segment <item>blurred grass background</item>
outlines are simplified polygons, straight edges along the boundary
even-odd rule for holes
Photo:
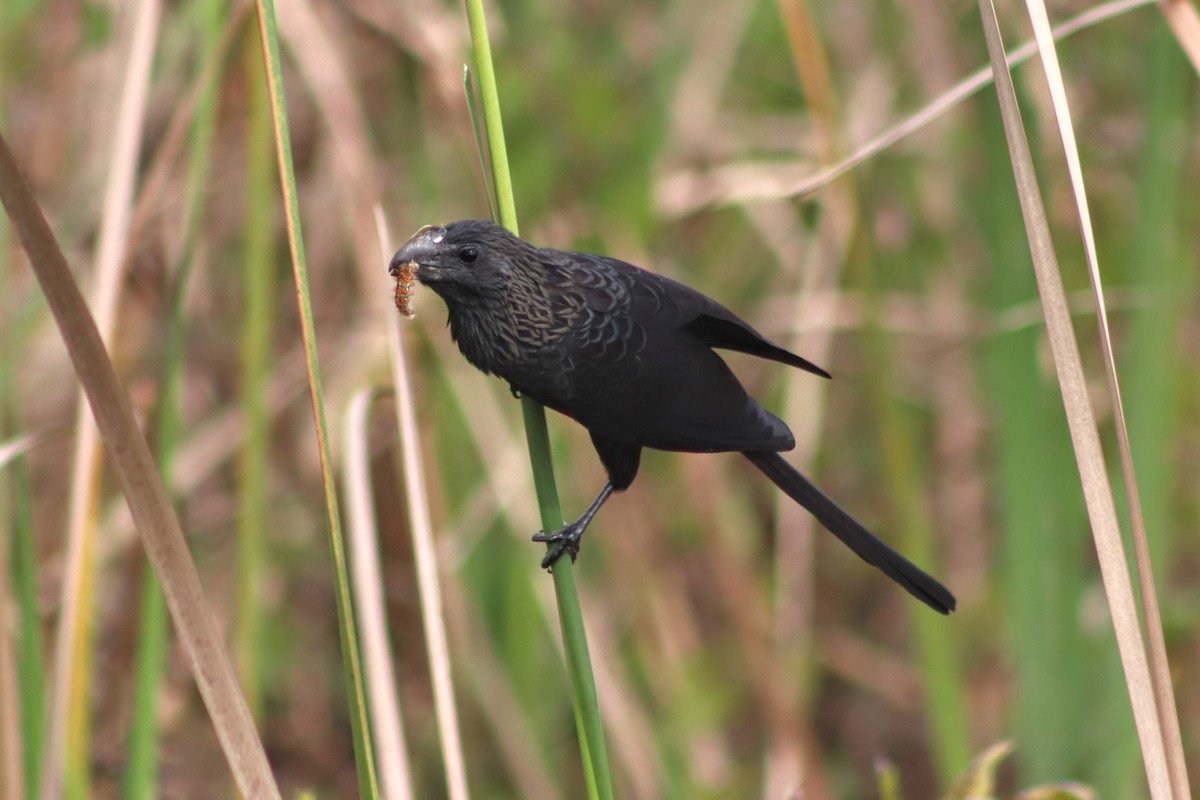
[[[1002,737],[1017,745],[1004,786],[1077,779],[1109,798],[1143,794],[1141,766],[1057,389],[1046,357],[1032,269],[991,90],[810,196],[698,205],[725,175],[735,187],[799,179],[908,116],[986,62],[974,4],[616,3],[561,4],[535,0],[492,7],[493,45],[523,235],[539,244],[605,251],[697,285],[835,374],[831,384],[733,356],[735,370],[798,429],[799,462],[862,520],[915,555],[958,594],[960,611],[946,621],[929,614],[786,507],[737,458],[647,454],[639,484],[604,509],[577,564],[619,795],[630,797],[778,797],[802,775],[808,798],[870,796],[876,759],[895,762],[906,797],[933,797],[972,755]],[[171,474],[185,530],[224,625],[283,790],[352,797],[355,783],[316,454],[253,14],[202,0],[162,9],[113,356]],[[373,241],[372,203],[383,202],[398,241],[423,224],[489,214],[461,85],[467,25],[454,4],[290,1],[280,4],[288,100],[328,413],[338,421],[354,392],[388,382],[383,322],[393,290]],[[1154,7],[1140,8],[1071,38],[1062,48],[1110,298],[1127,413],[1176,676],[1198,669],[1194,475],[1200,447],[1196,390],[1200,183],[1196,78]],[[434,295],[417,290],[418,321],[404,324],[416,373],[470,783],[475,797],[580,796],[579,760],[540,550],[526,541],[537,525],[516,406],[504,385],[473,373],[452,348]],[[16,683],[26,786],[35,785],[61,588],[76,386],[36,285],[6,231],[0,273],[0,441],[30,433],[45,437],[0,473]],[[0,119],[85,287],[89,287],[134,5],[15,2],[0,6]],[[73,796],[131,796],[140,726],[159,726],[159,797],[224,797],[224,766],[181,655],[172,647],[151,707],[133,705],[135,661],[154,671],[155,604],[139,589],[144,560],[115,487],[103,483],[99,500],[87,720],[67,784]],[[393,643],[417,797],[444,793],[391,412],[381,401],[372,420],[373,466]],[[1087,290],[1055,135],[1039,136],[1048,106],[1036,65],[1016,72],[1069,290]],[[582,430],[551,417],[560,490],[569,517],[591,500],[603,473]],[[1186,746],[1196,767],[1200,693],[1184,679],[1176,683]],[[1081,312],[1076,331],[1094,352],[1094,318]],[[1051,10],[1061,20],[1087,7],[1067,2]]]

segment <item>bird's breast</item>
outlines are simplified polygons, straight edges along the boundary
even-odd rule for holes
[[[550,318],[509,309],[505,312],[484,317],[470,314],[451,315],[451,333],[465,358],[481,371],[496,375],[531,395],[543,394],[545,390],[561,394],[564,390],[564,373],[569,372],[570,352],[563,344],[565,332],[552,326]]]

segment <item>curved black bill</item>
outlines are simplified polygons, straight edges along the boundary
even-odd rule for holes
[[[391,276],[395,277],[398,273],[401,266],[410,263],[421,264],[423,258],[427,259],[437,251],[446,234],[445,228],[439,226],[427,225],[418,230],[394,255],[390,261],[388,271]]]

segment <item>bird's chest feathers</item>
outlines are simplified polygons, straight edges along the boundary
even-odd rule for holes
[[[644,345],[644,334],[628,314],[629,298],[622,284],[607,273],[588,271],[567,272],[548,269],[535,278],[517,275],[505,289],[503,299],[493,296],[478,304],[461,304],[451,313],[451,331],[465,357],[477,368],[505,379],[516,389],[550,406],[569,413],[581,394],[595,394],[607,375],[620,380],[626,371],[638,368],[639,352]]]
[[[460,309],[450,317],[451,332],[464,356],[475,366],[483,371],[497,375],[518,386],[529,381],[531,377],[561,371],[564,354],[561,344],[569,326],[550,302],[523,302],[507,301]]]

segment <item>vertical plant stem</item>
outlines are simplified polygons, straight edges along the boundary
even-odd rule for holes
[[[1152,689],[1173,792],[1179,798],[1190,796],[1177,709],[1172,687],[1155,584],[1141,503],[1105,304],[1095,236],[1069,102],[1045,5],[1042,0],[1025,0],[1038,44],[1073,190],[1096,314],[1101,358],[1109,390],[1116,443],[1131,531],[1138,582],[1140,606],[1146,630]]]
[[[1177,335],[1185,326],[1188,300],[1195,296],[1194,266],[1180,251],[1179,210],[1189,189],[1186,174],[1178,169],[1180,145],[1186,137],[1189,104],[1186,89],[1191,72],[1167,30],[1159,29],[1151,40],[1145,80],[1148,107],[1137,203],[1138,215],[1129,263],[1140,265],[1135,279],[1153,300],[1151,305],[1133,316],[1130,353],[1158,353],[1160,358],[1131,358],[1125,372],[1128,402],[1130,438],[1139,446],[1134,456],[1145,517],[1145,529],[1157,534],[1147,542],[1151,552],[1138,555],[1139,584],[1152,581],[1152,563],[1162,575],[1175,544],[1170,537],[1169,500],[1179,486],[1178,471],[1174,468],[1180,444],[1178,434],[1184,427],[1182,390],[1191,363],[1181,356]],[[1166,646],[1158,609],[1142,606],[1152,656],[1152,669],[1159,673],[1155,687],[1164,724],[1168,726],[1172,774],[1178,796],[1190,797],[1187,772],[1183,764],[1178,717],[1165,658]]]
[[[261,710],[261,689],[259,682],[261,621],[260,572],[262,568],[263,532],[267,526],[267,482],[270,441],[266,389],[272,367],[273,288],[275,252],[271,210],[276,199],[273,188],[270,102],[263,79],[261,59],[255,60],[247,41],[244,64],[248,84],[246,126],[246,217],[243,228],[242,261],[244,268],[242,322],[240,337],[239,396],[246,433],[237,456],[237,558],[235,587],[237,615],[233,632],[234,657],[251,711],[257,717]]]
[[[48,800],[64,793],[71,798],[84,798],[90,795],[90,721],[92,646],[92,617],[95,594],[95,517],[102,471],[102,443],[83,395],[77,405],[76,424],[77,437],[71,479],[67,564],[62,591],[63,610],[56,639],[55,688],[49,740],[44,752],[41,793]],[[128,36],[131,46],[119,97],[111,167],[106,186],[103,215],[95,258],[96,287],[94,304],[96,324],[103,340],[111,340],[115,327],[130,217],[130,207],[136,181],[136,167],[160,12],[158,0],[141,0],[135,7]]]
[[[194,260],[215,128],[216,71],[202,83],[191,127],[183,219],[184,230],[167,315],[162,388],[158,411],[157,451],[161,477],[168,494],[174,494],[171,476],[182,424],[180,415],[183,371],[186,357],[187,316],[182,304]],[[158,700],[169,647],[169,620],[159,581],[148,561],[142,575],[134,686],[123,796],[132,800],[149,800],[158,796],[159,750]],[[202,47],[208,55],[217,51],[223,25],[221,5],[211,1],[199,4]]]
[[[893,398],[889,350],[879,323],[879,296],[869,256],[864,255],[861,273],[864,277],[865,327],[863,333],[868,388],[874,413],[879,421],[886,486],[894,517],[898,524],[906,551],[917,564],[929,564],[933,559],[932,532],[920,479],[925,466],[917,455],[911,426]],[[971,748],[959,665],[949,627],[944,620],[911,602],[909,618],[914,637],[925,710],[928,717],[935,765],[944,786],[970,762]]]
[[[571,560],[563,558],[554,565],[553,577],[569,673],[571,680],[576,723],[589,797],[608,799],[614,795],[597,695]],[[466,5],[483,110],[484,124],[493,174],[493,186],[500,223],[516,234],[518,227],[495,75],[482,0],[467,0]],[[521,401],[532,468],[543,528],[549,532],[564,525],[551,460],[544,408],[526,396]]]
[[[45,675],[43,671],[42,644],[35,580],[37,573],[30,500],[31,494],[24,457],[20,457],[7,467],[10,478],[12,507],[8,529],[12,538],[10,568],[19,611],[15,640],[17,685],[20,699],[20,723],[24,785],[27,797],[36,797],[40,781],[40,768],[45,727]],[[6,540],[1,546],[10,546]]]
[[[159,725],[157,700],[168,649],[169,633],[167,610],[162,598],[160,585],[153,571],[148,564],[143,566],[141,578],[137,644],[134,659],[134,693],[131,703],[128,754],[123,783],[123,796],[132,800],[157,797]],[[160,461],[165,483],[169,472],[165,462]]]
[[[1046,782],[1083,767],[1080,754],[1084,743],[1073,732],[1083,729],[1093,717],[1085,716],[1085,698],[1107,673],[1088,662],[1085,644],[1075,620],[1084,587],[1078,555],[1086,522],[1082,505],[1072,483],[1069,440],[1058,404],[1041,375],[1038,354],[1042,332],[1032,325],[996,331],[983,342],[980,353],[982,397],[986,398],[995,429],[993,436],[997,522],[997,562],[1009,618],[1005,634],[1012,663],[1014,690],[1009,712],[1022,784]],[[1037,286],[1024,249],[1026,240],[1015,192],[1007,182],[1012,171],[998,113],[994,107],[980,106],[983,182],[993,189],[980,195],[973,207],[987,257],[977,303],[996,320],[1012,309],[1037,301]]]
[[[37,563],[31,505],[31,489],[24,455],[19,455],[3,468],[8,488],[7,503],[0,497],[0,548],[6,548],[0,559],[8,574],[0,578],[0,602],[7,602],[11,591],[17,606],[10,626],[15,666],[15,694],[19,736],[15,743],[21,750],[21,774],[12,780],[25,785],[20,797],[36,797],[38,792],[43,740],[45,729],[45,675],[43,671],[42,641],[36,583]],[[0,349],[0,438],[8,439],[19,427],[19,405],[12,368],[14,354]],[[23,338],[18,334],[20,319],[6,320],[3,342],[18,349]],[[7,291],[9,262],[0,265],[0,292]],[[0,248],[8,244],[7,226],[0,237]],[[13,788],[13,784],[6,781],[0,788]]]
[[[19,714],[21,704],[17,679],[16,658],[14,644],[15,626],[5,625],[0,630],[0,795],[6,797],[25,798],[24,781],[24,769],[22,765],[22,738]],[[10,595],[9,538],[5,527],[0,524],[0,602],[7,606]],[[0,497],[0,514],[3,513],[2,497]]]
[[[0,567],[0,603],[7,603],[11,592],[16,608],[13,622],[0,632],[0,637],[11,637],[11,641],[0,642],[0,659],[12,658],[12,685],[0,686],[0,703],[15,701],[0,713],[0,725],[7,723],[10,715],[16,715],[16,724],[11,731],[17,737],[12,741],[4,740],[9,731],[0,731],[0,748],[4,749],[1,769],[15,771],[0,780],[0,792],[23,798],[37,797],[45,711],[45,688],[41,654],[42,648],[35,581],[37,569],[30,504],[30,489],[24,455],[19,455],[6,468],[8,492],[0,481]],[[0,348],[0,439],[6,439],[20,430],[20,406],[13,366],[23,341],[20,332],[23,315],[13,315],[4,322]],[[8,256],[12,245],[9,226],[0,224],[0,295],[11,296],[12,261]],[[8,747],[17,747],[19,763],[9,763]],[[0,94],[7,85],[6,75],[0,71]],[[0,100],[0,123],[5,121],[5,108]],[[0,671],[9,670],[9,663],[0,663]]]
[[[1075,336],[1041,197],[1010,74],[1005,62],[995,9],[989,0],[979,0],[979,9],[995,77],[997,93],[1035,269],[1049,341],[1063,400],[1118,646],[1125,675],[1152,799],[1163,800],[1174,797],[1156,703],[1151,688],[1146,654],[1134,601],[1113,498]]]
[[[428,501],[416,422],[417,416],[397,318],[393,313],[390,322],[393,376],[397,422],[400,433],[405,487],[425,630],[426,644],[450,800],[465,800],[469,795],[450,666],[449,648]]]
[[[259,26],[276,141],[276,150],[307,367],[316,438],[321,466],[329,539],[333,564],[340,636],[360,796],[375,798],[379,793],[373,750],[368,739],[370,732],[360,654],[354,622],[352,602],[330,451],[307,270],[285,100],[274,0],[257,0]]]
[[[343,457],[343,484],[346,500],[350,560],[355,579],[352,586],[355,593],[356,615],[359,621],[372,729],[372,740],[376,748],[381,792],[389,800],[412,800],[414,793],[405,738],[400,699],[395,682],[395,666],[388,629],[386,602],[379,549],[379,528],[375,511],[369,452],[369,411],[374,392],[363,389],[352,398],[345,414]],[[457,798],[451,789],[450,798]]]
[[[158,697],[167,656],[169,637],[168,615],[158,579],[148,563],[143,568],[140,591],[138,637],[134,659],[134,691],[131,707],[128,754],[123,784],[123,796],[132,800],[149,800],[157,796],[159,740]],[[186,259],[177,274],[177,281],[168,313],[164,358],[164,370],[159,408],[157,455],[162,480],[168,494],[172,494],[171,472],[180,432],[180,402],[186,331],[186,321],[181,301],[189,270]]]
[[[246,797],[277,798],[279,794],[237,683],[180,527],[150,453],[93,320],[54,237],[6,143],[0,135],[0,198],[18,233],[79,378],[135,524],[162,583],[171,615],[192,667],[192,671],[231,770],[237,775],[239,788]],[[62,794],[61,785],[45,788],[56,775],[43,772],[42,794],[54,798]]]
[[[519,235],[514,197],[509,169],[499,98],[482,0],[467,0],[466,6],[476,72],[479,84],[485,131],[492,170],[493,186],[499,223],[510,229],[513,233]]]

